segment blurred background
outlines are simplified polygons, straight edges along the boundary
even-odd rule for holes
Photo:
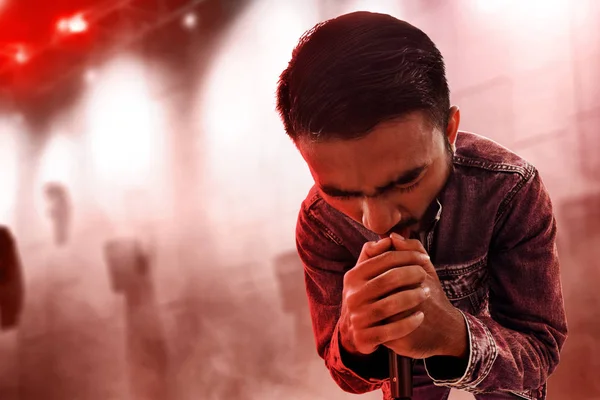
[[[307,168],[286,135],[274,109],[276,82],[301,34],[321,20],[355,10],[381,11],[411,22],[429,34],[445,56],[454,104],[462,107],[462,128],[487,136],[519,153],[538,167],[553,198],[560,231],[563,283],[570,330],[560,366],[549,382],[549,399],[599,399],[600,301],[600,107],[600,1],[590,0],[377,0],[316,0],[294,1],[258,0],[0,0],[0,223],[7,228],[0,231],[0,398],[4,400],[128,399],[354,399],[337,388],[315,350],[304,291],[302,269],[295,250],[294,230],[299,206],[313,182]],[[456,391],[451,399],[471,399],[471,395]],[[381,399],[379,391],[361,398]]]

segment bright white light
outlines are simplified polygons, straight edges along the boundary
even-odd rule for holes
[[[534,70],[552,64],[563,64],[562,54],[570,51],[572,44],[569,35],[565,35],[571,28],[572,1],[567,0],[477,0],[479,1],[467,3],[473,7],[471,17],[478,23],[493,27],[490,31],[496,35],[498,43],[506,45],[510,52],[507,63],[512,73],[520,73],[525,70]]]
[[[143,61],[131,57],[121,56],[99,71],[94,85],[90,85],[87,97],[83,104],[85,119],[84,133],[85,139],[84,155],[89,169],[89,182],[85,183],[97,204],[112,220],[115,225],[112,229],[127,230],[131,221],[131,203],[150,211],[144,214],[146,218],[164,217],[169,208],[169,184],[166,178],[168,171],[168,153],[165,121],[163,111],[164,104],[154,100],[148,84],[148,80]],[[144,193],[135,197],[133,202],[127,200],[133,193]]]
[[[18,49],[16,54],[15,55],[15,59],[17,63],[22,64],[26,63],[29,59],[29,56],[25,49],[21,48],[19,49]]]
[[[92,83],[96,80],[97,76],[97,74],[95,70],[90,69],[85,72],[84,78],[87,83]]]
[[[18,174],[20,146],[19,138],[24,134],[21,130],[19,124],[8,119],[0,119],[0,193],[0,223],[5,224],[10,226],[14,220],[15,205],[16,195],[18,187]]]
[[[486,13],[502,13],[496,16],[502,19],[516,19],[523,18],[526,28],[537,25],[541,22],[546,22],[563,17],[568,10],[569,3],[568,0],[529,0],[525,1],[517,0],[478,0],[476,4],[479,10]]]
[[[77,15],[72,18],[71,19],[69,25],[69,29],[71,33],[80,33],[86,31],[88,27],[88,23],[87,22],[83,17],[83,15]]]
[[[122,187],[148,184],[154,178],[155,168],[162,155],[162,120],[159,108],[150,98],[150,94],[144,76],[144,71],[137,62],[130,60],[121,60],[116,62],[98,78],[98,85],[94,85],[87,106],[87,117],[88,129],[87,144],[95,174],[101,181]]]
[[[521,7],[527,17],[546,23],[550,22],[551,23],[568,17],[569,5],[569,0],[529,0],[527,1],[521,1],[514,7]]]
[[[57,23],[57,27],[59,31],[63,32],[63,33],[68,31],[69,27],[69,20],[67,19],[62,19]]]
[[[258,222],[259,226],[267,226],[273,215],[287,212],[280,207],[295,204],[297,198],[303,198],[313,182],[302,159],[285,133],[275,109],[275,91],[279,75],[287,65],[292,51],[301,35],[320,20],[315,2],[299,2],[271,0],[258,0],[246,9],[223,39],[203,81],[203,91],[198,101],[199,110],[195,113],[199,125],[197,130],[203,133],[199,143],[208,195],[204,198],[203,207],[209,227],[215,231],[217,237],[230,238],[228,230],[234,224],[249,224]],[[229,238],[215,244],[219,257],[233,257]]]
[[[206,133],[208,148],[215,152],[216,158],[212,167],[224,162],[230,164],[230,159],[221,157],[221,151],[238,149],[243,152],[249,146],[258,146],[260,141],[253,137],[254,129],[266,120],[274,120],[275,127],[282,128],[274,110],[274,91],[278,76],[288,63],[290,54],[303,32],[313,26],[315,19],[302,15],[291,2],[286,3],[264,0],[256,3],[244,16],[240,17],[239,22],[226,37],[219,53],[215,55],[213,63],[207,75],[205,90],[203,97],[200,123]],[[259,23],[264,16],[269,14],[269,23]],[[252,79],[248,79],[248,74],[243,71],[252,71]],[[223,165],[226,170],[231,166]]]
[[[352,12],[357,11],[366,11],[378,13],[382,13],[392,15],[396,17],[400,17],[402,12],[401,5],[399,0],[352,0],[354,1],[345,2],[343,11],[338,14],[343,14]]]
[[[493,13],[498,11],[501,9],[511,5],[514,2],[511,0],[477,0],[477,6],[480,11],[487,13]]]
[[[75,144],[72,140],[62,133],[58,133],[51,136],[44,149],[39,163],[38,178],[38,187],[42,187],[45,183],[52,182],[59,182],[69,186],[73,184],[74,180],[74,172],[76,168],[76,156],[77,156]]]
[[[183,26],[188,29],[193,29],[197,24],[197,16],[193,13],[189,12],[191,13],[188,13],[183,17],[182,22]]]
[[[82,14],[78,14],[70,18],[64,18],[58,21],[57,28],[60,32],[65,33],[75,34],[80,33],[87,31],[88,27],[88,23]]]

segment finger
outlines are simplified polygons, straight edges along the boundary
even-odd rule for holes
[[[414,289],[404,290],[393,294],[375,302],[368,307],[363,314],[364,321],[355,321],[361,326],[373,326],[391,317],[415,308],[429,298],[430,292],[428,286],[420,286]]]
[[[412,239],[405,239],[401,236],[393,232],[390,236],[393,246],[396,251],[402,251],[406,250],[417,251],[427,254],[427,252],[424,247],[422,243],[418,240]],[[430,260],[426,260],[422,265],[425,270],[430,274],[437,274],[433,265]]]
[[[410,334],[420,326],[424,319],[424,315],[422,311],[418,311],[404,318],[384,325],[380,325],[368,328],[356,333],[355,338],[358,343],[360,343],[366,347],[373,347],[381,345],[384,343],[402,338]]]
[[[413,239],[407,239],[393,232],[390,237],[393,247],[397,250],[410,250],[419,251],[425,253],[427,253],[422,244],[419,240]]]
[[[357,264],[371,258],[381,254],[386,251],[390,250],[392,246],[392,242],[390,237],[386,237],[376,242],[373,241],[367,242],[363,245],[361,252],[357,261]]]
[[[368,259],[357,265],[353,270],[356,276],[367,281],[376,277],[393,268],[402,267],[410,265],[421,265],[429,261],[429,256],[425,253],[414,251],[386,251],[384,253]]]
[[[399,267],[391,269],[375,277],[367,282],[359,291],[366,301],[378,300],[399,289],[419,285],[424,282],[428,275],[426,271],[419,265],[409,265],[404,267]]]

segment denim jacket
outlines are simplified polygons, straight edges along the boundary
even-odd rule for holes
[[[414,400],[447,399],[451,387],[472,392],[478,399],[520,398],[540,400],[546,398],[546,380],[559,363],[559,354],[567,335],[567,330],[556,245],[556,224],[549,196],[536,169],[517,155],[489,139],[468,132],[459,132],[450,177],[431,208],[436,218],[422,237],[447,297],[462,313],[466,321],[469,343],[468,363],[449,357],[438,356],[414,362]],[[336,383],[346,392],[361,393],[382,389],[385,399],[391,399],[387,363],[387,353],[383,346],[360,365],[348,365],[340,351],[338,321],[340,315],[344,273],[354,267],[365,242],[379,240],[378,236],[327,204],[314,186],[301,206],[296,229],[297,250],[304,265],[305,282],[318,354],[322,357]]]

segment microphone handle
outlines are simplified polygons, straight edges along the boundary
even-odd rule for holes
[[[394,400],[411,400],[413,393],[412,374],[412,359],[402,356],[397,355],[393,350],[388,349],[390,378],[391,395]]]
[[[393,350],[388,349],[389,361],[390,384],[391,388],[391,395],[394,400],[411,400],[413,395],[412,370],[412,359],[402,356],[397,355]],[[411,237],[411,232],[406,229],[402,232],[402,236],[406,238]],[[386,235],[380,235],[381,240],[388,236]]]

